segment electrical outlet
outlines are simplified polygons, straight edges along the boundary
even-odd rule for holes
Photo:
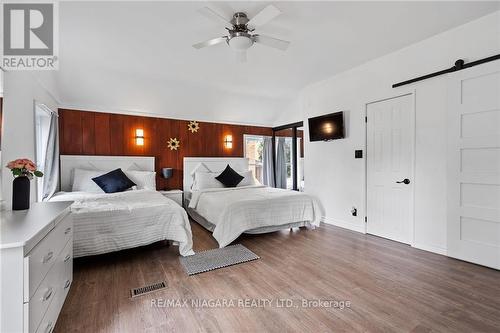
[[[353,207],[352,206],[351,212],[352,216],[357,216],[357,208]]]

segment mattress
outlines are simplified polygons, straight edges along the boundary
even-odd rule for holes
[[[314,226],[319,226],[322,214],[320,206],[316,199],[304,193],[256,185],[252,186],[193,191],[187,207],[190,215],[207,229],[213,231],[213,236],[218,242],[220,247],[225,247],[243,233],[258,233],[269,232],[290,227],[307,225]]]
[[[188,217],[184,209],[174,202],[155,191],[147,190],[137,190],[110,194],[100,194],[81,192],[59,192],[49,201],[75,201],[71,208],[74,225],[74,257],[80,257],[101,254],[145,245],[164,240],[171,240],[178,244],[180,254],[184,256],[194,254],[192,247],[192,235]]]

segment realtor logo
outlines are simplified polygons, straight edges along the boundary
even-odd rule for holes
[[[57,69],[56,42],[56,26],[55,21],[56,7],[56,3],[5,3],[2,5],[3,31],[3,37],[2,68],[6,70],[52,70]]]

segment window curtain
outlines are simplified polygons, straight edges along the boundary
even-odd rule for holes
[[[278,140],[277,148],[276,163],[276,187],[278,188],[287,189],[287,170],[286,166],[285,147],[285,138],[281,136]]]
[[[54,193],[56,192],[58,184],[59,172],[59,158],[58,135],[58,116],[55,112],[51,112],[50,119],[50,123],[46,147],[45,152],[44,167],[43,169],[44,175],[42,179],[43,181],[43,185],[42,200],[45,201],[51,198]]]
[[[273,146],[273,142],[271,137],[265,137],[263,147],[263,157],[262,155],[263,163],[263,182],[265,186],[275,187],[274,175]]]

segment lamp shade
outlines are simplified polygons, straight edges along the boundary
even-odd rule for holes
[[[171,168],[162,168],[162,177],[166,179],[167,179],[171,178],[173,173],[173,169]]]

